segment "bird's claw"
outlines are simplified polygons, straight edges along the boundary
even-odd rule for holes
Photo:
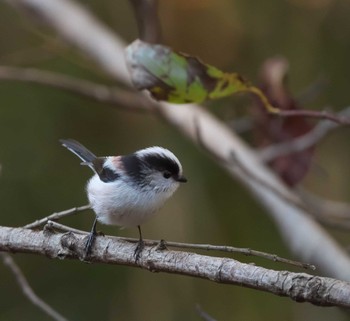
[[[92,232],[88,235],[88,238],[85,244],[84,251],[84,258],[83,256],[84,261],[88,259],[91,253],[92,247],[95,241],[97,234]]]
[[[145,245],[143,240],[141,238],[138,242],[134,252],[135,261],[137,262],[140,258]]]

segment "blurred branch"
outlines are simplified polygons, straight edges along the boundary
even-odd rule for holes
[[[0,80],[27,82],[52,87],[70,92],[81,96],[85,98],[89,98],[99,102],[126,107],[130,110],[150,110],[151,106],[144,97],[137,92],[124,90],[113,88],[81,79],[77,79],[72,77],[52,72],[29,68],[24,68],[0,66]]]
[[[349,117],[339,116],[337,115],[324,110],[325,111],[311,110],[280,110],[280,112],[275,115],[282,117],[301,117],[308,118],[325,119],[329,120],[341,125],[350,125],[350,119]]]
[[[204,311],[198,303],[196,306],[196,310],[198,314],[203,320],[208,321],[216,321],[216,320],[212,318],[209,314]]]
[[[146,269],[152,272],[164,272],[202,278],[220,283],[239,285],[252,288],[281,296],[286,296],[298,302],[309,302],[316,305],[350,307],[350,283],[329,278],[314,276],[303,273],[296,273],[284,271],[278,271],[267,269],[253,265],[241,263],[233,259],[212,257],[186,252],[163,250],[158,246],[146,246],[140,259],[136,262],[134,256],[134,243],[110,237],[98,237],[91,252],[91,262],[124,265]],[[54,233],[50,230],[40,231],[18,228],[0,227],[0,250],[15,253],[29,253],[41,255],[51,258],[66,259],[80,259],[84,258],[85,235],[70,233],[63,234],[59,233]]]
[[[339,124],[331,121],[324,121],[319,123],[316,127],[306,134],[295,139],[289,142],[278,144],[272,145],[265,148],[257,152],[262,161],[268,162],[278,157],[287,155],[296,152],[302,151],[313,146],[327,135],[331,131],[339,127]],[[346,117],[346,118],[350,117],[350,107],[348,107],[336,114],[340,118]]]
[[[298,191],[305,203],[311,206],[316,208],[317,211],[321,211],[326,214],[330,217],[341,220],[350,220],[350,204],[343,202],[328,200],[314,194],[306,190],[299,187]]]
[[[298,193],[308,207],[312,208],[312,215],[314,215],[315,219],[327,226],[338,229],[348,231],[350,230],[350,204],[342,202],[334,201],[322,198],[304,189],[298,188]]]
[[[56,311],[49,305],[39,297],[38,297],[29,284],[26,278],[19,267],[13,259],[8,253],[0,252],[1,257],[5,266],[12,272],[15,278],[23,293],[27,298],[31,302],[45,313],[57,321],[69,321],[61,315]],[[1,163],[0,165],[0,174],[1,172]]]
[[[35,221],[35,222],[25,225],[24,228],[30,229],[38,227],[44,225],[49,221],[53,221],[58,220],[64,217],[73,215],[79,212],[91,209],[91,205],[83,205],[85,206],[76,207],[66,210],[59,212],[54,213],[48,216],[41,219]]]
[[[157,110],[159,115],[195,143],[197,143],[196,127],[192,119],[197,119],[202,129],[202,139],[205,143],[208,154],[213,155],[215,159],[224,159],[228,161],[219,163],[233,176],[238,179],[265,208],[267,213],[273,218],[283,238],[290,249],[304,261],[312,262],[323,270],[327,274],[341,279],[350,280],[350,259],[348,255],[322,227],[310,217],[309,213],[274,192],[260,184],[256,184],[256,178],[291,198],[298,196],[277,178],[275,174],[259,160],[254,151],[248,146],[226,126],[207,111],[196,105],[185,105],[181,106],[164,103],[151,103]],[[130,86],[130,80],[125,61],[125,44],[120,38],[101,23],[96,18],[80,5],[69,0],[52,0],[48,1],[26,0],[6,0],[10,3],[30,13],[35,13],[35,19],[40,18],[53,28],[63,39],[80,50],[83,54],[88,56],[108,74],[118,80]],[[247,176],[241,168],[232,163],[231,156],[232,152],[251,174]]]
[[[314,265],[291,260],[280,257],[275,254],[272,254],[247,248],[237,248],[237,247],[206,244],[196,244],[167,241],[162,240],[160,241],[144,239],[145,244],[152,246],[153,245],[157,245],[165,248],[169,247],[185,249],[193,249],[209,251],[218,251],[230,253],[238,253],[242,254],[246,256],[252,256],[264,258],[272,261],[277,262],[283,263],[295,266],[301,268],[315,270],[316,268]],[[47,224],[45,225],[45,229],[55,229],[61,231],[87,235],[90,233],[85,231],[80,230],[55,222],[51,221],[47,221]],[[134,238],[116,237],[120,240],[123,240],[136,243],[140,240]]]
[[[18,284],[22,290],[24,294],[33,304],[39,308],[45,313],[51,317],[55,320],[60,321],[66,321],[68,320],[57,312],[50,306],[40,298],[38,297],[30,286],[24,275],[18,266],[9,254],[5,253],[0,253],[3,261],[4,265],[8,267],[9,269],[14,275]]]
[[[132,4],[137,22],[139,33],[139,38],[144,41],[150,43],[161,43],[162,38],[161,33],[161,28],[158,13],[158,0],[130,0],[131,4]]]

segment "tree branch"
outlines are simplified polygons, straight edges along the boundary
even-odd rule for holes
[[[318,124],[316,127],[306,134],[288,142],[274,145],[266,147],[258,152],[258,154],[262,161],[268,162],[278,157],[290,154],[295,152],[299,152],[313,146],[327,135],[331,131],[341,126],[335,122],[327,120],[329,121],[324,121]],[[348,107],[343,110],[339,112],[336,116],[341,119],[346,119],[350,117],[350,107]]]
[[[135,91],[130,91],[114,88],[84,80],[75,78],[57,73],[30,68],[23,68],[4,66],[0,66],[0,80],[12,81],[27,82],[39,85],[43,85],[67,91],[74,94],[100,102],[124,107],[131,111],[149,111],[152,109],[152,105],[141,95]]]
[[[264,258],[272,261],[277,262],[283,263],[306,269],[315,270],[317,269],[314,265],[291,260],[280,257],[274,254],[272,254],[247,248],[239,248],[230,246],[226,246],[206,244],[196,244],[167,241],[162,240],[160,241],[144,239],[145,244],[152,246],[157,245],[164,247],[164,248],[169,247],[185,249],[193,249],[209,251],[219,251],[229,253],[237,253],[242,254],[246,256],[252,256]],[[54,229],[65,232],[71,232],[79,234],[87,235],[90,233],[88,232],[77,229],[52,221],[48,220],[44,228]],[[137,243],[139,239],[123,237],[118,237],[119,240],[124,240],[130,242]]]
[[[30,286],[24,275],[18,266],[9,254],[5,253],[0,253],[0,255],[2,258],[5,266],[7,266],[14,275],[16,280],[25,296],[36,306],[39,308],[45,313],[51,317],[55,320],[60,321],[67,321],[67,319],[61,315],[45,302],[39,297],[38,297]]]
[[[136,244],[111,237],[98,237],[92,250],[91,257],[91,262],[124,265],[146,269],[152,272],[162,272],[185,275],[209,280],[220,283],[239,285],[264,291],[277,295],[289,297],[298,302],[308,302],[323,306],[331,306],[350,307],[350,283],[329,278],[314,276],[303,273],[297,273],[271,270],[249,264],[242,263],[233,259],[204,256],[193,253],[164,250],[157,246],[145,246],[140,259],[136,262],[133,253]],[[0,227],[0,250],[15,253],[29,253],[42,255],[50,258],[67,259],[80,259],[84,258],[85,235],[70,233],[54,233],[50,230],[40,231],[18,228]]]
[[[309,118],[326,119],[334,122],[341,125],[350,125],[350,118],[334,114],[327,111],[309,110],[280,110],[280,112],[275,115],[282,117],[300,117]]]
[[[284,194],[292,198],[297,196],[277,178],[275,174],[259,160],[254,151],[246,145],[243,141],[221,122],[208,112],[196,105],[187,105],[181,106],[164,103],[152,102],[160,116],[191,140],[196,144],[196,127],[193,120],[196,119],[202,130],[202,138],[206,146],[206,151],[216,159],[224,159],[228,161],[220,163],[231,175],[239,180],[264,207],[276,223],[281,235],[291,250],[304,261],[311,262],[321,268],[326,274],[345,280],[350,280],[350,260],[348,255],[320,225],[314,221],[306,211],[288,202],[286,198],[282,198],[271,189],[267,189],[261,184],[256,184],[256,178]],[[87,55],[94,61],[108,74],[118,81],[130,85],[130,81],[124,58],[125,43],[97,20],[81,6],[68,0],[52,0],[48,1],[26,0],[6,0],[9,2],[29,12],[36,12],[36,17],[40,17],[50,25],[65,40],[79,49],[83,54]],[[230,160],[232,152],[251,174],[247,176],[239,166],[235,166]]]
[[[311,214],[314,215],[315,219],[323,224],[333,228],[336,228],[348,232],[350,229],[350,204],[331,200],[320,197],[304,189],[298,188],[298,193],[308,207],[312,209]]]

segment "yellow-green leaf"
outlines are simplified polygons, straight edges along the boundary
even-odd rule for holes
[[[133,83],[140,90],[147,89],[155,99],[181,104],[186,103],[200,103],[208,99],[216,99],[224,97],[240,92],[251,92],[259,96],[268,111],[273,113],[277,113],[279,109],[273,107],[261,91],[247,82],[238,73],[226,73],[211,65],[205,64],[195,57],[172,51],[171,48],[157,44],[151,44],[136,40],[126,49],[126,55]]]

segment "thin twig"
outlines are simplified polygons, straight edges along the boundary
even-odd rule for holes
[[[298,188],[298,193],[308,207],[313,210],[309,212],[314,216],[314,218],[324,225],[333,228],[347,232],[350,230],[350,204],[343,202],[334,201],[322,198],[302,188]]]
[[[14,275],[18,284],[22,290],[24,294],[30,301],[44,312],[55,320],[60,321],[67,321],[67,319],[60,314],[40,298],[38,297],[30,286],[24,275],[18,266],[9,254],[5,253],[0,253],[3,260],[4,265],[8,267],[9,269]]]
[[[57,321],[69,321],[56,311],[49,305],[39,297],[38,297],[29,284],[26,278],[19,267],[13,259],[9,254],[4,252],[0,252],[0,256],[1,256],[4,264],[14,275],[17,282],[23,293],[27,298],[31,302],[45,313]],[[1,171],[1,164],[0,166],[0,173]]]
[[[326,199],[311,192],[305,189],[306,188],[298,187],[298,193],[305,203],[316,209],[317,212],[322,212],[331,218],[338,220],[343,220],[350,221],[350,204],[345,202],[335,201]]]
[[[184,248],[199,249],[209,251],[219,251],[233,253],[239,253],[248,256],[254,256],[264,258],[275,262],[279,262],[307,269],[315,270],[316,268],[314,265],[291,260],[280,257],[275,254],[272,254],[260,251],[249,249],[251,248],[240,248],[229,246],[222,246],[206,244],[193,244],[174,242],[165,242],[165,244],[171,247],[180,248]]]
[[[57,220],[58,220],[64,217],[73,215],[79,212],[87,210],[91,208],[91,205],[85,205],[78,207],[74,207],[70,209],[59,212],[56,212],[48,216],[38,220],[32,223],[30,223],[24,226],[24,228],[32,229],[40,226],[44,225],[50,221]]]
[[[259,98],[267,112],[271,114],[274,114],[279,115],[280,113],[280,109],[272,105],[271,104],[269,100],[266,96],[262,91],[262,90],[256,87],[252,86],[248,86],[247,88],[242,90],[243,91],[249,92],[254,94]]]
[[[22,289],[23,292],[32,303],[37,306],[54,319],[58,321],[67,321],[67,319],[62,316],[41,299],[36,295],[29,285],[25,277],[18,266],[9,254],[5,253],[0,253],[3,259],[5,265],[8,266],[15,276],[18,283]],[[50,220],[57,220],[64,217],[69,216],[88,209],[92,207],[89,205],[83,205],[85,206],[76,207],[63,211],[52,214],[46,217],[29,224],[25,225],[24,228],[33,228],[38,227],[52,221]]]
[[[328,121],[319,123],[316,127],[306,134],[287,142],[271,145],[260,150],[257,153],[261,160],[265,162],[268,162],[277,158],[278,157],[287,155],[305,150],[313,146],[322,139],[333,129],[339,126],[338,124]]]
[[[340,124],[327,120],[320,123],[312,130],[306,134],[295,139],[291,141],[279,144],[272,145],[264,148],[262,150],[258,151],[258,155],[263,162],[268,162],[278,157],[287,155],[295,152],[299,152],[304,150],[313,146],[326,136],[331,131],[339,127]],[[350,107],[346,107],[346,108],[338,113],[337,114],[338,117],[350,117]]]
[[[169,247],[185,249],[193,249],[209,251],[218,251],[232,253],[238,253],[242,254],[246,256],[254,256],[264,258],[271,261],[283,263],[302,268],[307,269],[315,270],[316,268],[314,265],[291,260],[280,257],[275,254],[272,254],[247,248],[241,248],[229,246],[225,246],[205,244],[196,244],[167,241],[163,241],[144,239],[145,244],[152,246],[157,245],[161,242],[162,247]],[[67,232],[71,232],[81,234],[90,234],[87,232],[83,231],[60,224],[56,222],[49,221],[46,226],[51,229],[53,228],[62,231]],[[117,239],[135,243],[136,243],[140,240],[134,238],[120,237],[116,237]]]
[[[23,68],[4,66],[0,66],[0,80],[25,82],[29,82],[34,84],[43,85],[63,90],[97,101],[118,106],[119,105],[126,107],[131,111],[152,111],[152,106],[145,97],[131,90],[123,90],[115,87],[111,87],[85,80],[75,78],[65,75],[53,72],[45,71],[33,68]]]
[[[350,229],[350,222],[348,221],[338,221],[333,218],[329,217],[326,215],[321,214],[319,215],[314,215],[314,219],[321,223],[321,224],[330,228],[336,229],[340,231],[344,231],[344,232],[348,233]]]
[[[66,232],[70,232],[80,234],[87,235],[90,233],[85,231],[77,229],[64,225],[57,222],[51,221],[49,220],[44,227],[44,229],[56,229],[60,231]]]
[[[346,117],[339,116],[335,114],[331,113],[327,111],[305,110],[280,110],[279,112],[275,114],[276,116],[285,117],[303,117],[321,119],[325,119],[330,120],[341,125],[350,125],[350,118]]]

